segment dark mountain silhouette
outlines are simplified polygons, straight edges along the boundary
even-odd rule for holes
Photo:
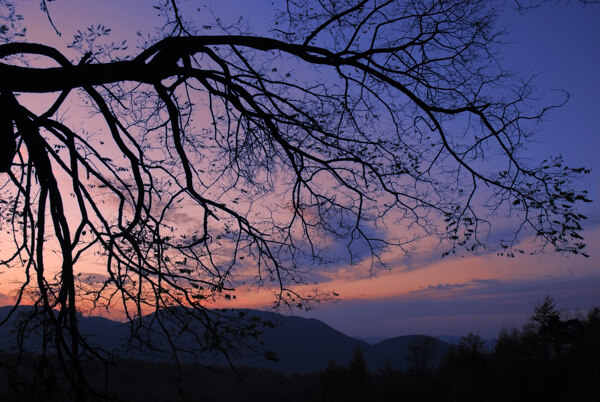
[[[430,338],[423,335],[407,335],[388,339],[373,345],[371,353],[372,362],[382,363],[388,358],[393,368],[402,369],[408,368],[408,362],[409,352],[411,344],[417,344],[422,343],[428,338],[432,340],[432,349],[430,353],[435,356],[430,357],[437,364],[442,356],[448,349],[450,345],[443,342],[435,338]],[[395,362],[401,362],[404,364],[398,364]],[[380,363],[378,367],[382,367]]]
[[[223,322],[232,317],[240,318],[243,322],[233,321],[237,326],[226,331],[249,334],[242,342],[227,344],[225,349],[231,351],[230,357],[233,364],[237,366],[260,367],[288,374],[315,372],[324,369],[331,362],[341,365],[348,365],[356,348],[361,349],[370,370],[375,371],[386,363],[396,369],[408,369],[409,345],[430,338],[422,335],[401,336],[385,340],[374,345],[348,336],[318,320],[254,310],[229,310],[224,312],[218,311],[208,313],[223,317]],[[160,329],[159,320],[152,313],[132,326],[100,317],[80,317],[80,331],[89,344],[115,356],[145,360],[160,361],[169,360],[173,354],[170,341],[179,349],[178,358],[184,362],[199,362],[207,365],[224,366],[228,364],[224,356],[217,353],[211,355],[202,350],[203,335],[206,331],[201,322],[189,322],[188,331],[170,330],[172,337],[169,341]],[[15,353],[17,349],[16,332],[21,321],[30,314],[33,308],[24,306],[19,308],[7,323],[0,327],[0,352]],[[33,320],[26,325],[25,350],[34,353],[39,353],[42,330],[40,323]],[[444,355],[450,345],[440,340],[431,338],[436,350],[435,362]],[[9,313],[11,307],[0,307],[0,321]],[[278,361],[268,360],[261,352],[268,351],[273,353]],[[133,327],[138,328],[134,342],[128,342]],[[262,332],[256,339],[252,337],[252,328]],[[162,326],[175,328],[174,324],[163,321]],[[143,345],[139,339],[150,342],[150,347]],[[256,351],[248,350],[247,346]]]
[[[31,353],[39,353],[41,349],[41,342],[44,331],[43,323],[36,317],[31,318],[34,308],[30,306],[19,306],[6,323],[0,327],[0,352],[13,353],[19,349],[18,341],[20,337],[23,341],[23,349]],[[97,316],[84,317],[80,316],[79,322],[80,332],[89,344],[104,351],[109,354],[117,354],[122,353],[130,332],[127,326],[119,322]],[[0,323],[4,320],[11,310],[11,306],[0,307]]]

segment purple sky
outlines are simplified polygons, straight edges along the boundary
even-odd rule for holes
[[[505,41],[510,43],[505,49],[506,64],[525,76],[535,74],[541,103],[556,96],[554,89],[567,90],[573,96],[565,106],[550,113],[543,125],[533,151],[539,155],[562,154],[571,165],[579,165],[591,168],[592,172],[579,186],[588,189],[594,202],[585,206],[582,212],[590,218],[587,222],[589,261],[571,257],[551,256],[557,264],[570,268],[571,274],[565,275],[549,272],[531,280],[493,281],[452,296],[443,297],[449,290],[442,287],[429,289],[421,295],[393,297],[376,300],[352,300],[321,307],[307,315],[323,320],[346,333],[359,336],[390,336],[415,333],[463,335],[472,330],[486,337],[494,337],[503,326],[521,325],[531,312],[534,304],[541,301],[548,294],[553,295],[562,309],[573,311],[579,309],[585,312],[591,307],[600,305],[600,238],[598,234],[600,219],[598,204],[600,197],[600,55],[600,5],[584,6],[572,4],[552,4],[530,11],[523,15],[511,13],[506,16],[510,32]],[[530,262],[518,257],[509,263],[527,270]]]
[[[295,313],[320,319],[348,335],[363,336],[391,336],[418,333],[437,335],[462,335],[472,330],[486,337],[494,337],[503,326],[520,325],[531,311],[534,304],[549,294],[554,295],[560,308],[585,310],[600,304],[600,216],[596,200],[600,200],[600,159],[597,155],[600,144],[600,23],[600,5],[582,6],[575,2],[568,4],[549,4],[522,15],[509,11],[502,19],[508,24],[510,33],[505,39],[509,44],[504,48],[505,64],[526,77],[535,74],[540,103],[548,103],[559,98],[553,89],[564,89],[573,95],[568,104],[548,115],[531,150],[531,156],[563,155],[570,166],[581,165],[592,169],[592,173],[578,185],[587,188],[594,203],[586,205],[581,212],[589,217],[586,225],[589,259],[550,255],[509,259],[489,255],[464,260],[449,258],[439,262],[439,249],[419,256],[370,280],[360,269],[348,279],[333,281],[327,285],[340,292],[342,300],[332,304],[321,304],[308,313]],[[30,41],[49,42],[59,47],[70,41],[76,29],[102,23],[113,30],[114,41],[129,37],[138,30],[151,32],[157,21],[154,11],[147,1],[105,2],[59,0],[49,4],[56,24],[63,34],[61,38],[56,37],[38,10],[39,0],[25,0],[17,2],[27,21],[40,21],[38,28],[30,32]],[[217,13],[233,21],[239,12],[244,12],[255,32],[267,32],[265,21],[270,1],[210,1]]]

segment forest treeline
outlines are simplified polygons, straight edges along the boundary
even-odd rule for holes
[[[409,370],[399,371],[386,364],[375,371],[369,371],[362,350],[356,349],[349,365],[339,365],[332,361],[325,369],[317,373],[286,375],[269,370],[252,368],[222,369],[201,368],[191,365],[123,360],[106,367],[98,362],[90,361],[85,366],[91,386],[98,392],[96,400],[151,401],[320,401],[326,402],[387,401],[595,401],[600,392],[600,306],[590,310],[586,316],[563,317],[550,296],[535,307],[532,316],[523,327],[502,330],[492,346],[473,333],[463,337],[447,351],[440,351],[432,338],[424,338],[409,345]],[[18,371],[11,370],[11,363],[17,356],[2,356],[0,370],[0,401],[64,401],[66,386],[51,367],[57,363],[49,360],[41,364],[32,357],[29,365],[21,365]],[[38,377],[35,388],[29,385],[33,377]]]
[[[535,306],[533,314],[523,327],[502,330],[492,347],[477,335],[471,333],[465,336],[444,355],[436,367],[432,366],[436,352],[426,340],[411,345],[411,369],[403,372],[383,367],[375,373],[368,373],[358,350],[348,367],[338,367],[332,364],[318,376],[319,386],[315,400],[332,402],[341,401],[477,401],[596,401],[600,392],[600,308],[591,309],[586,317],[562,318],[553,298],[547,297],[543,302]]]

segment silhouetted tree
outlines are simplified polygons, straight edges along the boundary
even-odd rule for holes
[[[350,394],[346,401],[361,401],[368,400],[373,398],[370,375],[367,363],[362,350],[357,346],[354,351],[353,356],[348,366],[348,376],[349,382],[347,386],[347,392]]]
[[[420,338],[410,342],[408,346],[409,355],[408,355],[407,359],[411,364],[414,371],[419,375],[423,377],[431,370],[438,361],[440,350],[439,352],[438,342],[435,338],[429,337],[420,337]]]
[[[402,400],[400,396],[402,389],[402,384],[400,380],[401,374],[399,371],[394,369],[390,359],[385,359],[384,364],[378,370],[375,378],[378,389],[379,396],[378,400],[388,402]]]
[[[338,366],[334,361],[330,362],[326,368],[321,374],[319,383],[320,395],[321,400],[330,402],[337,401],[361,401],[374,399],[371,378],[365,358],[362,350],[357,346],[354,351],[352,358],[346,367]]]
[[[2,198],[2,268],[24,270],[26,278],[18,293],[17,306],[25,296],[33,299],[42,318],[54,329],[50,342],[81,401],[86,387],[79,361],[83,354],[103,357],[82,338],[77,323],[77,306],[107,308],[120,304],[131,323],[154,310],[153,322],[169,339],[189,329],[190,318],[203,323],[205,331],[195,339],[208,350],[227,351],[237,344],[228,317],[207,311],[208,301],[235,297],[234,290],[245,283],[275,284],[275,303],[297,305],[327,296],[303,292],[305,265],[335,260],[338,254],[329,252],[344,240],[350,264],[369,260],[373,269],[382,263],[382,251],[394,246],[409,254],[413,242],[428,235],[440,238],[450,253],[485,249],[495,217],[510,214],[513,234],[499,241],[500,251],[512,256],[522,236],[533,236],[538,242],[524,252],[552,251],[584,255],[580,223],[586,218],[577,212],[576,204],[589,199],[571,183],[588,170],[564,165],[559,157],[536,164],[522,153],[533,131],[530,122],[541,119],[551,107],[531,108],[532,86],[506,73],[499,58],[497,15],[504,2],[484,0],[336,1],[286,0],[271,36],[260,36],[215,22],[211,36],[183,18],[176,1],[164,1],[157,7],[166,20],[158,37],[149,38],[137,52],[120,43],[104,43],[110,29],[99,25],[79,33],[69,47],[80,54],[73,60],[51,46],[22,42],[22,23],[11,2],[1,1],[0,59],[0,162]],[[104,275],[79,277],[78,262],[93,255],[104,263]],[[53,101],[45,111],[35,112],[21,93],[51,96]],[[381,229],[390,221],[407,231],[386,232]],[[83,110],[90,116],[80,124],[74,120]],[[139,335],[140,327],[132,326],[132,335]],[[82,98],[83,106],[70,107]]]
[[[326,368],[320,376],[319,381],[319,400],[326,402],[344,401],[347,395],[348,378],[347,371],[344,367],[338,366],[334,361],[330,361]]]
[[[453,345],[442,360],[440,367],[443,376],[445,376],[446,390],[450,400],[456,401],[465,400],[486,400],[489,391],[486,386],[488,353],[485,346],[485,342],[477,335],[471,333],[461,337],[457,345]]]

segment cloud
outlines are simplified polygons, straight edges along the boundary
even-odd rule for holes
[[[544,279],[524,280],[520,279],[506,280],[490,280],[474,279],[463,283],[431,285],[398,297],[397,301],[432,300],[494,300],[497,305],[510,304],[517,298],[536,298],[541,299],[547,295],[555,295],[569,301],[578,306],[585,306],[589,308],[599,293],[598,286],[600,282],[600,274],[592,276],[568,278],[560,277],[549,277]]]
[[[10,305],[14,304],[14,297],[3,293],[0,293],[0,306],[3,306]]]
[[[466,287],[468,285],[463,283],[461,284],[450,284],[446,283],[444,284],[432,285],[428,285],[427,289],[432,290],[449,290]]]
[[[90,285],[94,285],[103,284],[109,280],[109,276],[107,274],[97,273],[93,273],[86,272],[78,274],[78,277],[80,281]]]

